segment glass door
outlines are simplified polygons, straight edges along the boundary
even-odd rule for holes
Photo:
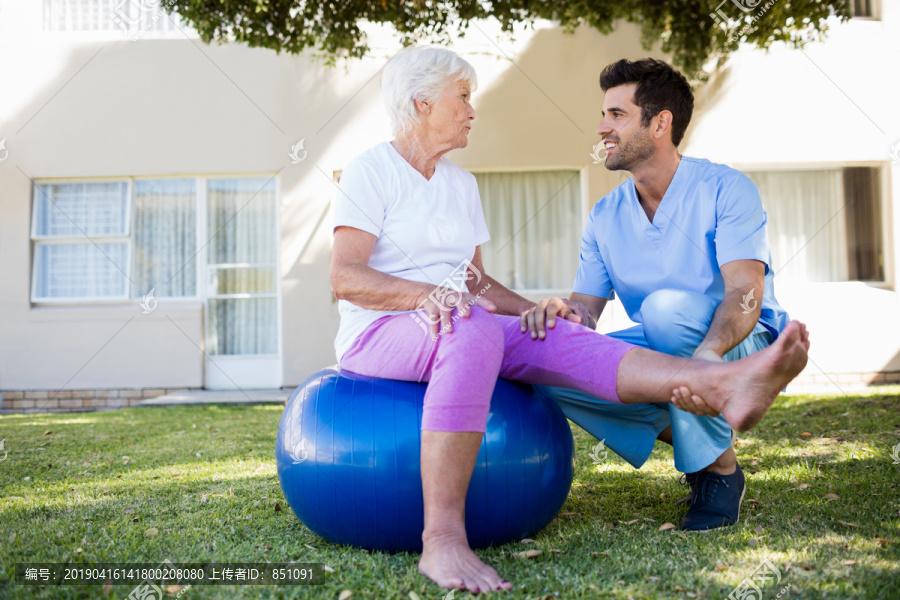
[[[206,239],[211,240],[206,248],[205,325],[205,387],[209,389],[252,389],[281,387],[282,367],[280,336],[279,276],[277,267],[278,247],[278,206],[275,180],[267,178],[225,178],[206,180]]]

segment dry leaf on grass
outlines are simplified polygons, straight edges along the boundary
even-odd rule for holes
[[[802,483],[797,486],[797,489],[802,490],[812,487],[812,485],[808,483]]]
[[[715,572],[721,572],[730,569],[730,565],[724,565],[720,564],[715,566],[714,571]]]
[[[516,554],[518,558],[528,559],[536,557],[542,554],[541,550],[532,549],[532,550],[523,551]]]
[[[810,437],[813,435],[809,432],[803,432],[799,435],[801,435],[801,437]]]
[[[168,594],[172,594],[172,595],[176,594],[184,588],[185,587],[179,584],[171,584],[165,588],[165,592]]]
[[[144,535],[147,537],[153,537],[157,535],[159,531],[158,529],[154,527],[155,528],[149,528],[145,530]]]
[[[859,562],[855,560],[846,560],[841,563],[845,566],[856,566],[860,563]]]
[[[882,544],[894,544],[894,542],[885,538],[879,537],[877,537],[873,539],[875,541]]]
[[[855,528],[859,528],[858,524],[854,522],[846,522],[842,520],[837,520],[838,524],[846,526]]]
[[[133,514],[135,513],[135,509],[131,508],[127,508],[125,509],[124,510],[124,514]]]
[[[534,542],[534,540],[530,538],[524,538],[520,540],[520,542],[525,544]]]
[[[670,522],[666,522],[659,527],[658,531],[664,531],[677,528],[674,524]]]
[[[104,582],[104,584],[102,590],[103,595],[109,595],[112,589],[112,581],[108,579]]]
[[[754,529],[754,531],[760,534],[764,534],[764,530],[762,526],[761,525],[757,525]]]
[[[411,600],[421,600],[420,596],[415,592],[414,591],[410,591],[408,595],[410,599]]]
[[[823,499],[830,501],[838,500],[840,498],[837,494],[833,493],[826,493],[823,497]]]
[[[748,541],[748,545],[752,546],[750,547],[754,547],[758,544],[759,540],[756,538],[750,538]]]
[[[336,570],[327,565],[323,565],[323,570],[328,571],[326,572],[334,573],[335,571]]]
[[[280,503],[278,503],[276,502],[274,509],[275,512],[281,512],[282,509]]]
[[[340,594],[339,593],[338,600],[347,600],[353,595],[352,591],[344,589]]]
[[[636,523],[640,520],[638,519],[634,519],[632,520],[621,523],[624,525],[631,525]]]
[[[52,435],[55,433],[50,430],[46,430],[43,435]]]

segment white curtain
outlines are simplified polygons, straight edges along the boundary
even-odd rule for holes
[[[486,272],[509,288],[520,290],[547,289],[571,289],[578,265],[580,239],[582,230],[580,176],[577,170],[554,171],[475,173],[491,240],[482,249]]]
[[[135,252],[133,280],[135,297],[139,297],[154,289],[154,297],[195,296],[197,292],[196,281],[197,268],[196,257],[196,179],[155,179],[151,180],[140,180],[135,183],[134,207],[135,215]]]
[[[746,173],[758,186],[768,217],[768,235],[773,257],[773,266],[779,282],[839,282],[848,280],[848,250],[842,168],[831,169],[753,172]]]
[[[210,273],[210,298],[208,306],[207,349],[210,354],[221,355],[277,354],[277,304],[276,300],[277,208],[274,180],[260,178],[209,180],[207,186],[208,218],[207,233],[210,239],[207,250]]]

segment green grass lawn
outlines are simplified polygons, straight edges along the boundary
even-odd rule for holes
[[[784,598],[900,598],[900,464],[893,464],[891,449],[900,443],[900,388],[894,386],[852,396],[782,396],[758,429],[738,437],[737,453],[747,476],[748,490],[739,525],[704,534],[659,529],[664,523],[679,523],[686,507],[674,505],[686,492],[671,464],[671,449],[659,443],[646,467],[636,471],[615,456],[596,467],[589,455],[596,440],[575,426],[577,473],[569,498],[558,518],[531,541],[478,552],[515,586],[505,598],[725,598],[766,559],[780,570],[782,580],[762,588],[763,599]],[[267,562],[321,562],[333,569],[320,586],[195,586],[183,592],[181,598],[335,598],[348,589],[354,598],[437,599],[447,594],[416,573],[417,555],[373,553],[329,544],[308,531],[287,508],[275,472],[274,443],[280,406],[238,407],[137,408],[108,412],[0,416],[0,438],[6,438],[0,469],[0,598],[127,598],[134,586],[28,587],[13,583],[16,562]],[[532,559],[519,556],[525,550],[543,551]]]

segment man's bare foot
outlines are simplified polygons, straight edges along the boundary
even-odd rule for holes
[[[481,561],[468,546],[464,530],[437,535],[423,534],[423,549],[418,568],[421,573],[443,588],[468,590],[473,593],[489,592],[512,589],[511,583],[502,579],[495,570]]]
[[[802,371],[808,361],[809,336],[804,324],[798,321],[791,321],[771,346],[738,361],[718,365],[721,375],[713,376],[711,384],[706,382],[681,386],[673,390],[672,401],[677,407],[695,414],[710,414],[721,413],[732,427],[738,431],[746,431],[758,424],[782,389]]]

